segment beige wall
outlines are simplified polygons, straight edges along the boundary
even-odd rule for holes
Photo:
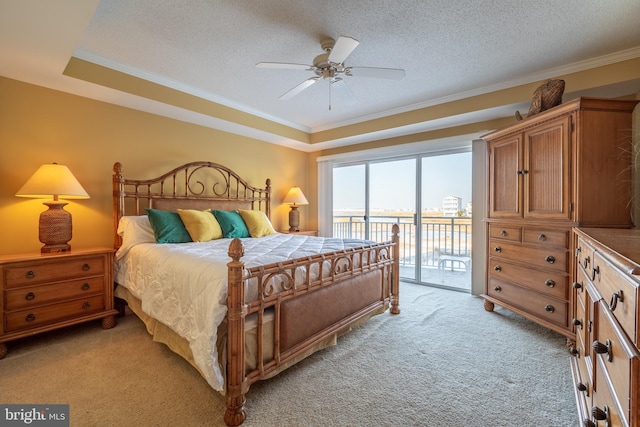
[[[67,165],[91,196],[89,200],[70,200],[66,208],[73,216],[73,238],[70,243],[74,247],[98,245],[111,247],[113,243],[111,181],[113,164],[118,161],[123,164],[125,175],[132,178],[152,177],[187,162],[201,160],[217,162],[231,168],[253,185],[262,186],[267,178],[271,179],[273,191],[271,220],[277,229],[288,229],[288,207],[280,204],[288,188],[294,185],[302,186],[311,204],[301,208],[301,226],[312,228],[317,224],[316,191],[317,180],[310,154],[219,131],[76,96],[0,77],[0,183],[0,254],[38,251],[42,245],[38,240],[38,221],[40,213],[46,209],[41,200],[19,198],[14,195],[41,164],[55,162]]]

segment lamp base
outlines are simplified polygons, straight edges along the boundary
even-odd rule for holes
[[[291,209],[289,213],[289,224],[290,226],[289,231],[291,232],[295,232],[299,231],[299,223],[300,213],[298,210],[297,206],[291,206]]]
[[[71,250],[70,244],[66,243],[72,239],[72,218],[71,214],[62,208],[68,204],[65,202],[51,201],[42,203],[49,207],[49,209],[41,213],[39,225],[39,241],[45,245],[41,248],[41,253],[52,253],[67,252]]]

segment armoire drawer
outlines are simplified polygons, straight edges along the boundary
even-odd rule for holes
[[[522,228],[520,227],[504,226],[491,224],[489,227],[489,237],[492,238],[508,240],[517,242],[521,242]]]
[[[491,258],[489,261],[489,273],[499,279],[505,281],[516,283],[537,292],[552,296],[558,299],[568,299],[568,283],[569,279],[567,275],[560,272],[533,269],[513,263],[508,260],[500,258]]]
[[[523,231],[523,243],[534,244],[545,246],[553,246],[565,248],[568,248],[569,242],[569,230],[553,230],[533,228],[529,228],[525,227]]]
[[[533,267],[542,267],[556,270],[566,272],[568,267],[568,263],[567,250],[560,248],[523,246],[524,245],[490,239],[489,244],[489,256],[504,258],[522,263],[525,263]]]
[[[497,299],[526,311],[533,315],[565,328],[568,326],[568,302],[565,300],[561,300],[535,292],[523,287],[499,280],[493,276],[489,276],[487,292],[489,296]]]

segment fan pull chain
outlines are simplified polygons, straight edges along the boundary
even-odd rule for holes
[[[329,104],[328,109],[330,112],[332,108],[331,105],[331,89],[332,81],[329,81]]]

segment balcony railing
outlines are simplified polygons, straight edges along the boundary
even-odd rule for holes
[[[433,216],[431,217],[422,217],[420,225],[421,237],[420,242],[421,268],[438,268],[442,256],[471,257],[472,237],[472,217],[453,217]],[[404,267],[416,267],[416,221],[413,215],[409,216],[371,216],[369,223],[370,230],[368,238],[374,241],[381,242],[390,240],[392,236],[392,224],[398,224],[400,228],[400,265]],[[365,239],[366,224],[362,216],[346,215],[333,217],[333,237]],[[462,265],[454,264],[447,267],[463,269]]]

